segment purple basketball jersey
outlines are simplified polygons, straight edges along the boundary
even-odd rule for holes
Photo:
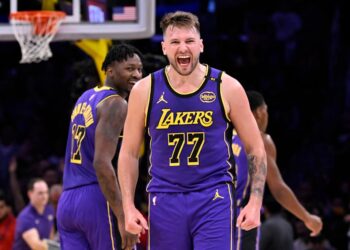
[[[234,129],[233,133],[232,148],[236,164],[236,190],[235,194],[236,210],[237,217],[241,211],[246,204],[249,200],[250,194],[250,182],[248,161],[246,153],[242,142],[238,136],[236,131]],[[260,227],[254,229],[247,231],[243,230],[239,228],[236,228],[234,238],[234,250],[259,250]]]
[[[236,166],[236,178],[237,176],[236,185],[236,193],[235,191],[236,203],[238,207],[239,207],[243,205],[248,201],[250,193],[250,181],[248,167],[248,161],[245,150],[241,141],[237,134],[237,133],[234,129],[233,133],[232,148],[235,160]]]
[[[120,243],[116,229],[116,222],[111,210],[99,186],[95,170],[93,166],[93,161],[95,146],[95,132],[97,124],[97,106],[108,98],[118,95],[117,91],[109,87],[95,87],[84,92],[77,102],[72,112],[66,151],[63,183],[64,189],[59,201],[57,213],[57,224],[60,236],[61,245],[62,249],[120,249]]]
[[[63,186],[65,190],[94,183],[98,183],[95,171],[93,165],[93,160],[95,144],[94,137],[95,139],[95,133],[97,117],[97,105],[112,96],[117,96],[117,91],[109,87],[96,87],[91,89],[90,89],[83,93],[76,103],[71,115],[71,120],[70,124],[66,149],[64,173],[63,182]]]
[[[175,91],[169,82],[165,69],[160,70],[152,74],[152,84],[147,117],[147,127],[150,138],[150,167],[149,172],[152,178],[146,189],[150,192],[183,192],[194,191],[214,186],[221,183],[232,182],[233,178],[229,170],[234,165],[234,161],[231,147],[232,135],[232,126],[225,114],[220,91],[221,76],[222,72],[207,66],[207,76],[198,90],[188,94],[181,94]]]

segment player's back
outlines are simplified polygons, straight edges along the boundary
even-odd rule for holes
[[[65,158],[65,163],[63,181],[63,186],[64,190],[91,184],[98,183],[95,171],[93,165],[93,161],[95,145],[95,131],[98,120],[97,113],[97,106],[109,97],[118,95],[116,90],[109,87],[95,87],[84,92],[77,101],[72,112],[68,135]]]

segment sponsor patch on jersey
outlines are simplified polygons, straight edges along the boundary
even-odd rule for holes
[[[208,91],[204,91],[206,92],[202,92],[200,95],[200,100],[204,103],[211,103],[215,101],[216,100],[216,96],[214,92]]]

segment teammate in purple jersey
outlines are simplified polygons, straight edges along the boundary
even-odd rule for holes
[[[131,45],[121,44],[111,48],[103,63],[102,68],[106,73],[106,79],[103,86],[98,86],[83,93],[76,103],[71,115],[71,120],[68,135],[63,181],[64,190],[59,200],[57,218],[62,249],[132,249],[138,240],[137,236],[125,232],[124,217],[121,201],[121,196],[115,170],[112,164],[116,151],[119,137],[124,124],[127,108],[126,98],[133,86],[142,76],[142,57],[140,52]],[[113,213],[117,219],[121,242],[116,231]]]
[[[235,194],[236,210],[236,214],[239,214],[240,212],[248,202],[250,194],[250,182],[248,164],[248,160],[242,143],[235,130],[233,132],[232,144],[232,148],[236,165],[235,172],[237,177],[236,180],[236,190]],[[259,244],[260,226],[251,230],[247,231],[238,228],[235,230],[235,234],[234,238],[235,244],[234,250],[259,250]]]
[[[228,170],[234,167],[231,146],[232,126],[237,129],[248,151],[252,180],[252,194],[248,204],[238,218],[237,225],[247,231],[260,225],[260,214],[266,171],[266,158],[263,143],[257,125],[249,108],[249,104],[244,89],[238,81],[223,72],[200,63],[198,58],[205,48],[200,37],[200,25],[196,16],[191,13],[179,11],[167,14],[160,20],[163,33],[162,51],[167,57],[170,65],[146,77],[137,83],[131,92],[121,151],[119,157],[118,175],[122,193],[126,230],[134,234],[140,234],[149,228],[149,249],[180,249],[184,250],[197,249],[205,250],[212,249],[228,250],[233,248],[234,213],[233,188],[233,177]],[[144,138],[145,129],[150,138],[150,171],[151,179],[148,185],[149,197],[149,225],[142,215],[136,208],[134,202],[135,188],[138,177],[138,154]]]
[[[256,91],[246,91],[251,109],[256,120],[262,136],[267,156],[267,172],[266,181],[269,189],[276,200],[286,209],[298,218],[303,221],[305,225],[311,232],[311,236],[315,236],[318,235],[322,228],[322,221],[318,216],[311,214],[302,206],[293,192],[284,181],[279,170],[276,160],[277,154],[275,145],[270,135],[266,133],[268,122],[268,109],[262,94]],[[249,190],[250,182],[249,184],[247,158],[244,147],[240,139],[234,131],[232,147],[236,163],[236,172],[237,176],[236,189],[236,203],[238,211],[245,206],[249,198],[250,193]],[[235,250],[259,250],[259,245],[260,229],[258,228],[247,232],[239,229],[235,232],[235,240],[237,243]]]

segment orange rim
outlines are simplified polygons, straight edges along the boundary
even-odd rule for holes
[[[66,13],[61,11],[48,11],[44,10],[42,11],[21,11],[10,13],[10,19],[24,21],[31,21],[35,19],[41,18],[46,19],[50,18],[63,19],[66,15]]]
[[[26,21],[32,23],[33,27],[33,33],[37,35],[39,35],[52,34],[57,32],[58,25],[56,24],[60,21],[66,16],[66,13],[61,11],[49,11],[43,10],[45,11],[22,11],[11,13],[10,14],[10,18],[11,20],[22,21]]]

